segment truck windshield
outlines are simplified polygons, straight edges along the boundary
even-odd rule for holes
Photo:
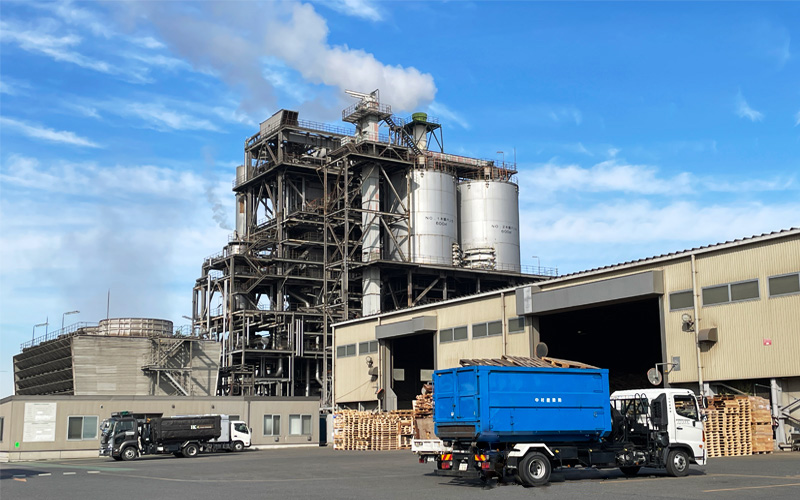
[[[238,423],[235,423],[234,426],[235,431],[246,434],[249,434],[249,430],[246,424],[242,422]]]

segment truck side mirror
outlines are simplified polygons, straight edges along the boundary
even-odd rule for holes
[[[708,421],[708,415],[704,413],[701,416],[701,421],[705,423],[706,422]]]

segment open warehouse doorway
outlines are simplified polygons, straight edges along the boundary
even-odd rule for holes
[[[387,342],[391,355],[392,389],[397,399],[397,409],[412,409],[412,403],[420,393],[423,384],[431,381],[434,367],[434,345],[435,333],[423,333],[394,338]]]
[[[659,307],[660,298],[656,297],[611,305],[598,306],[539,316],[540,341],[547,344],[549,351],[548,356],[577,361],[608,369],[611,391],[652,387],[646,376],[646,371],[662,361],[661,326]]]

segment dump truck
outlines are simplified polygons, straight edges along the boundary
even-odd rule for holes
[[[470,366],[434,372],[434,411],[435,433],[452,450],[440,454],[436,461],[438,475],[480,478],[485,481],[493,477],[503,481],[512,479],[526,486],[537,486],[549,483],[552,471],[570,468],[619,468],[626,476],[636,475],[641,467],[663,468],[671,477],[688,475],[690,464],[705,465],[707,457],[701,412],[695,394],[689,389],[647,389],[622,391],[609,394],[608,369],[489,366]]]
[[[193,457],[201,452],[230,451],[241,451],[251,445],[251,432],[245,421],[233,420],[227,415],[197,415],[162,417],[158,416],[149,416],[125,411],[112,413],[111,418],[104,420],[101,425],[100,456],[109,456],[117,460],[133,460],[142,455],[163,454],[171,453],[178,457]]]

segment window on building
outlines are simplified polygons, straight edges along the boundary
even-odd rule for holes
[[[800,293],[800,273],[791,274],[780,276],[776,276],[768,278],[769,293],[770,297],[777,296]]]
[[[337,346],[337,358],[340,358],[354,356],[356,355],[356,344],[347,344],[349,345]]]
[[[453,328],[440,330],[439,335],[440,343],[452,342],[456,341],[465,340],[468,338],[468,330],[467,326]]]
[[[359,343],[358,347],[359,355],[362,355],[376,353],[378,352],[378,341],[369,341],[367,342],[363,342]]]
[[[280,415],[264,415],[263,436],[280,436],[281,431],[280,424],[281,419]]]
[[[693,308],[694,307],[693,294],[694,293],[690,290],[687,291],[675,292],[669,294],[670,310],[677,310]]]
[[[487,337],[488,336],[502,335],[502,321],[493,321],[495,322],[479,323],[472,325],[473,333],[473,338]]]
[[[98,431],[98,416],[70,416],[68,419],[68,440],[92,440],[97,439]]]
[[[312,429],[311,425],[312,419],[312,415],[289,415],[289,435],[312,435]]]
[[[716,286],[704,288],[702,292],[704,306],[733,302],[755,299],[760,298],[759,291],[758,280],[747,281]]]
[[[234,421],[241,420],[239,415],[232,415],[234,414],[229,415],[229,421]]]
[[[525,317],[516,317],[508,319],[508,329],[509,333],[519,333],[524,332],[525,328]]]

